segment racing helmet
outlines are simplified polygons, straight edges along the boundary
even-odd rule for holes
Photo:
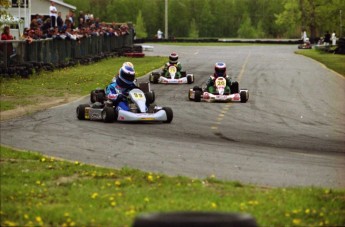
[[[133,85],[134,83],[135,75],[135,71],[132,63],[129,62],[131,64],[126,64],[127,62],[125,62],[122,66],[119,71],[118,78],[117,76],[116,82],[120,85],[118,86],[124,87],[128,87]]]
[[[222,62],[217,62],[215,65],[215,73],[214,73],[216,77],[225,77],[226,75],[226,64]]]
[[[177,64],[178,62],[178,54],[176,52],[172,52],[169,56],[169,63],[172,64]]]
[[[128,66],[133,68],[134,70],[134,65],[130,62],[124,62],[122,66]]]

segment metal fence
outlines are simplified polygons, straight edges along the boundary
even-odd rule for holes
[[[8,67],[14,64],[19,64],[27,62],[34,62],[49,63],[57,66],[67,61],[74,60],[120,51],[125,48],[133,47],[133,34],[131,34],[121,36],[107,35],[84,37],[78,40],[68,39],[54,39],[50,38],[48,39],[34,40],[30,43],[26,41],[6,41],[0,40],[0,67]]]

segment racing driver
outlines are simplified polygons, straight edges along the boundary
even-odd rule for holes
[[[223,62],[217,62],[215,65],[215,70],[214,74],[209,77],[206,83],[208,93],[214,93],[215,91],[215,86],[214,88],[215,82],[215,80],[219,77],[224,77],[226,80],[226,86],[224,91],[229,93],[231,92],[230,88],[231,82],[231,78],[226,73],[226,64]]]
[[[119,70],[118,74],[106,88],[106,93],[107,99],[111,101],[115,107],[124,110],[129,111],[129,109],[127,101],[127,97],[129,93],[129,91],[137,87],[134,81],[135,79],[135,72],[133,64],[129,62],[125,62],[121,67]]]

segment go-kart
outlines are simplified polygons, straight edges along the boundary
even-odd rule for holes
[[[248,89],[239,89],[239,83],[236,81],[231,83],[230,88],[231,92],[227,92],[225,91],[226,85],[226,79],[223,77],[218,77],[215,81],[215,91],[212,93],[208,92],[206,88],[201,88],[197,86],[189,90],[188,96],[189,100],[197,102],[203,101],[208,102],[238,102],[245,103],[248,101],[249,97],[249,93]]]
[[[169,66],[167,75],[163,75],[165,74],[162,72],[152,72],[149,77],[149,81],[152,83],[157,84],[159,83],[164,84],[190,84],[194,82],[194,75],[192,74],[187,74],[186,71],[181,71],[179,72],[181,76],[179,79],[177,75],[178,74],[176,66],[170,65],[172,66]]]
[[[98,120],[103,121],[108,123],[116,121],[123,122],[156,122],[171,123],[173,116],[173,110],[169,107],[161,107],[153,104],[155,100],[155,96],[154,92],[150,90],[149,83],[143,83],[137,88],[132,89],[128,94],[127,98],[127,102],[130,109],[129,111],[124,110],[116,108],[111,100],[107,100],[104,89],[98,88],[95,90],[91,91],[90,98],[91,104],[81,104],[77,107],[76,112],[77,118],[80,120]]]
[[[312,49],[312,45],[309,43],[302,43],[304,44],[299,44],[298,47],[298,49]]]

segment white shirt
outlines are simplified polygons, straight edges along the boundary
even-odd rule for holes
[[[48,15],[52,16],[57,17],[57,10],[55,6],[50,6],[49,9],[50,14]],[[55,13],[52,13],[53,10]]]

